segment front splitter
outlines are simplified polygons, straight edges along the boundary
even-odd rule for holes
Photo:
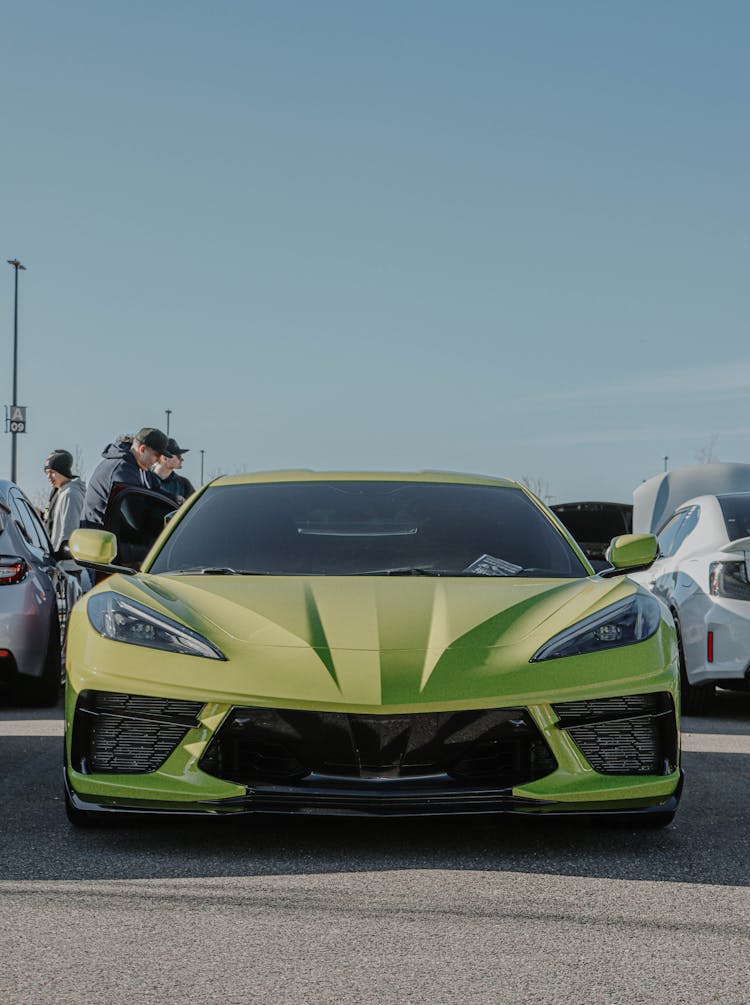
[[[164,816],[195,816],[279,815],[380,818],[411,818],[445,816],[501,815],[508,814],[570,818],[626,818],[661,817],[675,812],[679,804],[684,778],[681,770],[678,784],[673,794],[660,802],[641,800],[623,800],[575,805],[513,796],[511,790],[482,790],[445,795],[432,794],[422,797],[415,793],[384,794],[362,793],[355,790],[329,791],[266,787],[248,791],[246,795],[224,799],[180,803],[149,800],[113,800],[105,804],[82,799],[71,787],[67,771],[63,768],[66,799],[74,810],[87,814]]]

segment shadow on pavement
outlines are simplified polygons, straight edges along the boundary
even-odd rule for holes
[[[395,820],[299,817],[259,817],[167,820],[136,818],[88,830],[73,829],[64,815],[60,737],[0,737],[3,802],[3,839],[0,843],[0,880],[50,880],[169,879],[289,875],[396,870],[473,870],[700,884],[750,886],[745,856],[736,854],[750,829],[750,768],[747,754],[685,753],[686,781],[682,804],[674,823],[664,831],[645,831],[593,822],[503,816]]]
[[[706,733],[745,734],[750,733],[750,692],[742,691],[731,691],[717,688],[708,717],[686,717],[683,721],[682,727],[685,732]]]
[[[747,754],[683,752],[686,780],[681,807],[673,824],[664,831],[646,831],[594,822],[506,816],[390,820],[305,817],[184,818],[180,820],[134,818],[88,830],[75,830],[66,820],[62,796],[62,741],[60,736],[0,735],[0,791],[3,799],[0,880],[58,880],[169,879],[289,875],[396,870],[470,870],[742,886],[750,885],[744,854],[750,823],[750,766]],[[682,727],[688,733],[750,734],[750,693],[720,691],[710,718],[686,718]],[[62,708],[32,710],[0,705],[3,721],[62,719]]]

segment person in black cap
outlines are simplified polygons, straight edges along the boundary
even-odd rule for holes
[[[169,438],[167,445],[167,453],[161,455],[153,468],[153,473],[158,477],[162,491],[168,493],[181,505],[195,490],[190,481],[176,472],[182,467],[184,453],[188,452],[189,448],[181,448],[175,439]]]
[[[144,427],[132,438],[123,437],[108,445],[102,453],[103,460],[99,462],[91,477],[86,492],[80,527],[102,529],[106,509],[113,487],[118,484],[135,485],[156,491],[162,490],[158,479],[150,470],[160,456],[169,454],[166,434],[154,427]]]
[[[69,539],[70,535],[79,525],[85,497],[85,483],[72,472],[73,456],[68,450],[56,449],[51,452],[44,462],[44,471],[52,487],[48,504],[44,517],[44,523],[54,550],[58,551],[63,543]]]

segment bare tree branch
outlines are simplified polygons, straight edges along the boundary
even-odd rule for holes
[[[520,478],[521,483],[537,496],[537,497],[548,504],[552,498],[549,491],[549,483],[540,477],[524,475]]]
[[[711,433],[707,444],[695,453],[695,459],[700,464],[707,464],[719,461],[719,457],[715,448],[719,437],[719,433]]]

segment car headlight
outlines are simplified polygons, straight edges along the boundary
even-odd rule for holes
[[[604,609],[574,625],[550,639],[530,658],[533,662],[598,652],[643,641],[655,634],[661,620],[661,608],[656,598],[636,594]]]
[[[90,597],[87,603],[88,618],[95,630],[104,637],[116,641],[175,653],[223,660],[227,659],[223,653],[202,636],[181,624],[115,592],[103,592]]]

